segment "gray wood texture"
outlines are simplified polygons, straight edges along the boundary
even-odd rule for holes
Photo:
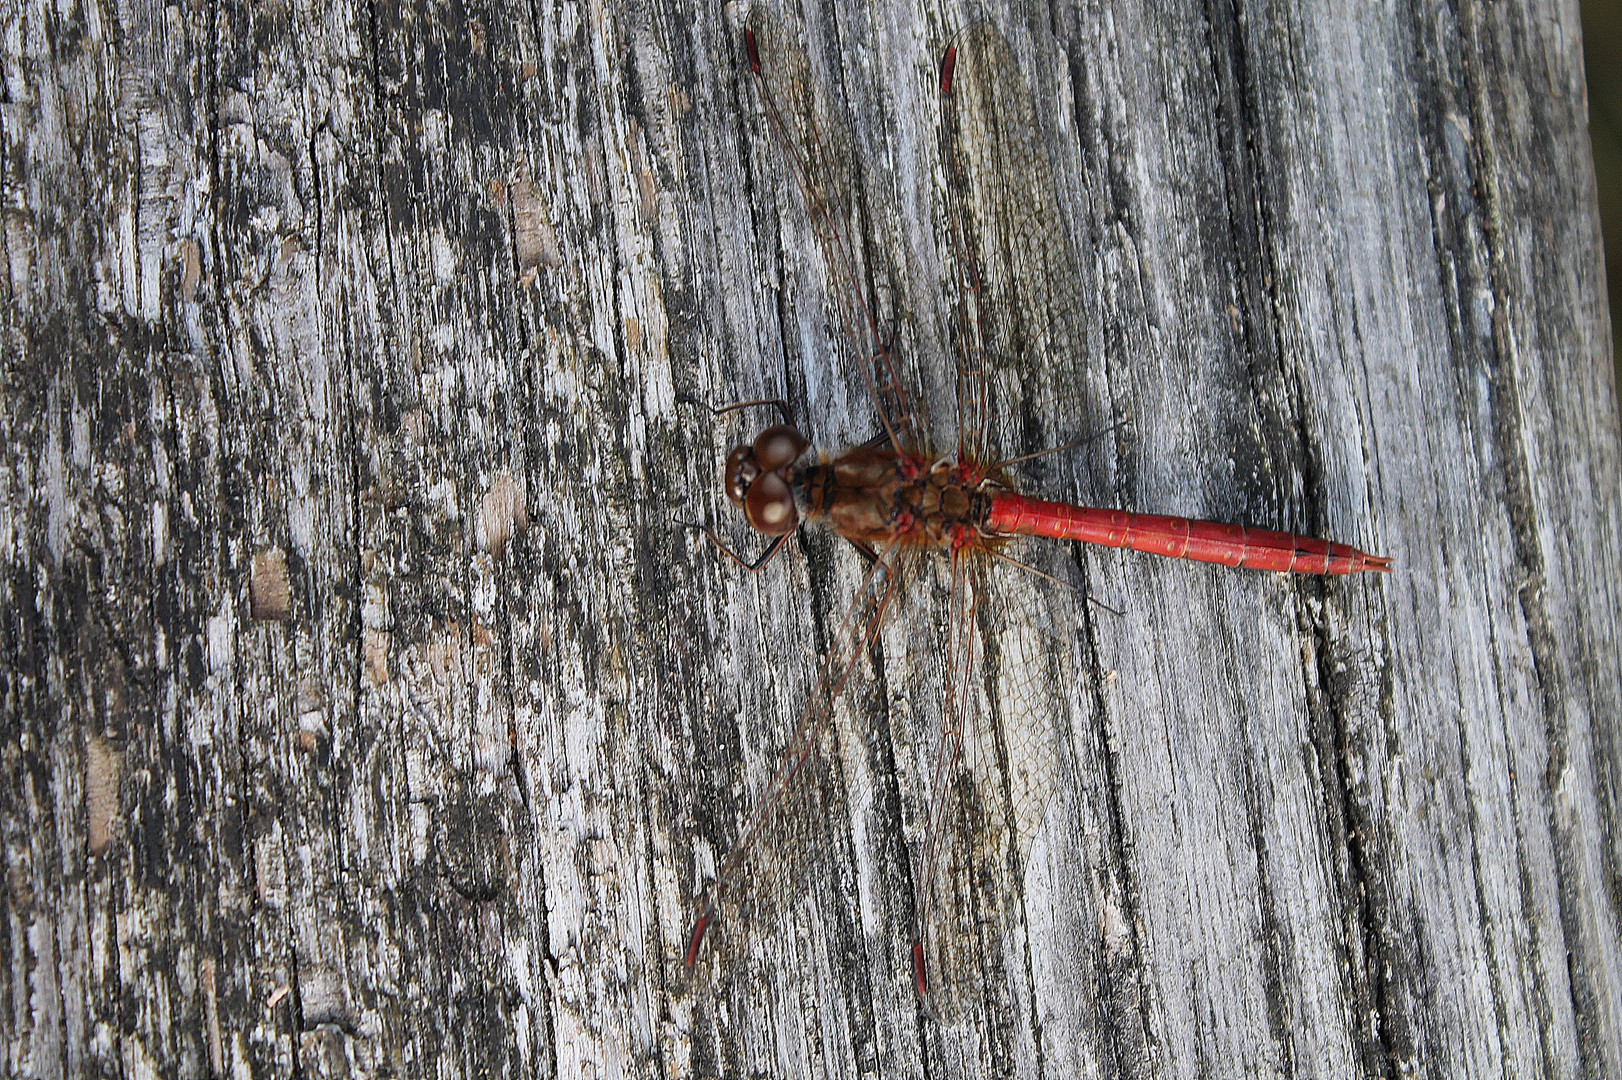
[[[912,875],[943,688],[942,576],[916,579],[850,688],[823,757],[690,970],[682,964],[696,893],[727,851],[807,695],[863,564],[848,546],[812,533],[753,578],[671,523],[673,513],[743,532],[720,490],[720,458],[756,419],[692,405],[784,395],[821,446],[866,440],[877,423],[835,319],[837,290],[745,71],[741,5],[554,3],[6,2],[0,9],[4,303],[0,492],[0,821],[7,867],[0,937],[0,1073],[9,1076],[1428,1076],[1622,1077],[1622,775],[1618,430],[1575,3],[1086,3],[1080,6],[784,4],[773,24],[827,116],[850,171],[843,213],[864,289],[937,436],[954,425],[950,319],[956,293],[939,151],[939,52],[970,25],[1008,119],[965,132],[980,159],[994,356],[992,445],[1011,455],[1094,435],[1086,447],[1017,469],[1032,494],[1325,535],[1395,559],[1395,574],[1328,582],[1034,543],[1029,557],[1097,602],[1003,567],[979,610],[984,731],[1036,730],[1058,764],[1046,805],[1018,787],[1017,739],[982,740],[948,818],[932,1017],[911,989]]]

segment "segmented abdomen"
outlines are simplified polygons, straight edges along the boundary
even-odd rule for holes
[[[991,496],[986,525],[996,533],[1050,537],[1124,548],[1165,556],[1263,570],[1324,574],[1347,574],[1365,571],[1390,571],[1390,560],[1338,543],[1286,533],[1162,515],[1139,514],[1032,499],[1012,493],[998,493]]]

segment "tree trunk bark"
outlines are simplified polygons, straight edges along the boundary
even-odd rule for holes
[[[14,1076],[1622,1076],[1622,773],[1618,427],[1576,2],[1254,6],[1228,2],[779,7],[772,17],[680,4],[128,4],[10,2],[1,39],[5,281],[0,658],[4,727],[3,1074]],[[673,517],[752,543],[720,489],[721,458],[765,419],[703,406],[781,396],[816,444],[837,452],[880,430],[841,311],[867,302],[930,437],[953,445],[961,273],[946,196],[938,59],[956,41],[977,101],[956,145],[973,176],[967,218],[984,272],[992,456],[1084,443],[1008,470],[1031,495],[1325,536],[1394,559],[1395,573],[1326,581],[1033,541],[1007,550],[1061,583],[995,565],[979,598],[968,770],[953,777],[931,925],[929,1002],[911,986],[918,861],[948,683],[944,559],[922,560],[845,688],[818,755],[764,835],[691,968],[682,963],[698,901],[775,767],[866,566],[851,546],[811,531],[750,576]],[[744,21],[770,32],[762,78],[814,142],[853,274],[831,265],[747,70]]]

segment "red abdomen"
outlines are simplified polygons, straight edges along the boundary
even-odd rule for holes
[[[1390,571],[1390,560],[1330,541],[1241,526],[1167,516],[1130,513],[1031,499],[1012,493],[992,494],[986,524],[992,530],[1002,534],[1040,536],[1125,548],[1165,556],[1263,570],[1324,574],[1348,574],[1363,571]]]

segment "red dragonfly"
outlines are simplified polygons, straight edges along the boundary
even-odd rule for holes
[[[962,135],[965,107],[955,76],[961,47],[983,27],[960,34],[944,52],[939,71],[943,168],[959,290],[956,314],[959,430],[955,452],[930,452],[860,285],[855,258],[841,231],[830,158],[838,158],[813,116],[787,116],[768,85],[754,18],[743,36],[750,72],[767,121],[824,248],[846,331],[858,355],[883,430],[873,441],[836,457],[807,461],[808,441],[791,423],[767,427],[753,442],[735,447],[725,461],[725,489],[752,528],[771,540],[765,553],[751,563],[734,554],[711,530],[701,529],[721,550],[753,572],[765,566],[803,522],[821,522],[858,547],[869,559],[865,575],[831,642],[816,688],[806,703],[770,782],[759,792],[739,838],[702,894],[684,959],[694,965],[723,895],[743,882],[750,860],[762,855],[763,833],[814,755],[848,681],[922,552],[940,551],[950,562],[946,708],[935,753],[927,814],[914,879],[912,966],[915,991],[928,1000],[925,941],[951,778],[961,759],[971,704],[976,643],[975,608],[983,567],[996,560],[1014,563],[1002,550],[1014,536],[1050,537],[1257,570],[1333,575],[1390,570],[1390,561],[1343,544],[1244,526],[1086,507],[1026,497],[1014,491],[1006,469],[1023,457],[995,463],[985,453],[988,335],[976,237],[967,208],[972,188]]]

